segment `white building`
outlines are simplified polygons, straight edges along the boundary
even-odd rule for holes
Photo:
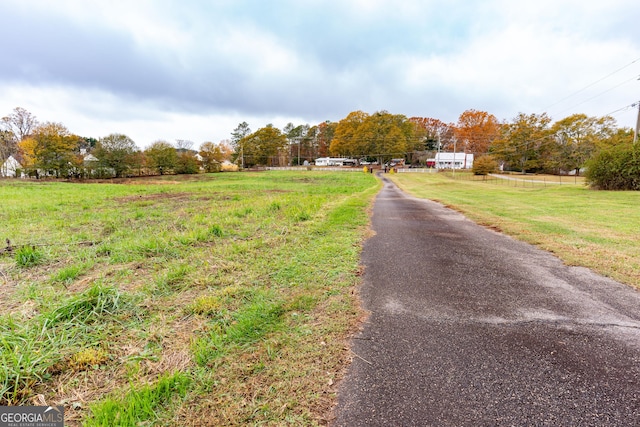
[[[17,170],[22,169],[22,166],[11,154],[2,164],[0,167],[0,177],[16,177]]]
[[[435,159],[433,159],[434,167],[437,169],[471,169],[473,165],[474,157],[475,155],[461,152],[453,153],[444,152],[440,153],[437,153]]]
[[[355,166],[357,163],[355,159],[347,158],[336,158],[324,157],[322,158],[318,158],[314,161],[316,166]]]

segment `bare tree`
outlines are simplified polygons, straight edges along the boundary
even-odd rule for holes
[[[182,151],[187,151],[192,150],[193,145],[194,147],[194,142],[189,140],[177,139],[176,142],[175,146],[177,150]]]
[[[5,130],[0,130],[0,163],[1,163],[17,151],[17,142],[12,132]]]
[[[16,107],[11,114],[1,119],[4,127],[9,131],[13,133],[17,141],[21,141],[30,135],[35,127],[38,125],[38,121],[34,115],[25,109],[20,107]]]

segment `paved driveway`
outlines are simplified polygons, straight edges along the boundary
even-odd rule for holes
[[[352,340],[353,362],[339,390],[334,426],[640,426],[640,292],[581,268],[567,267],[552,255],[479,226],[434,202],[410,198],[387,179],[375,202],[371,226],[377,234],[365,243],[362,260],[365,270],[362,300],[370,315],[361,332]]]

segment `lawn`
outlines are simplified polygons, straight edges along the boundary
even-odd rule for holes
[[[583,185],[507,185],[501,180],[482,181],[467,174],[455,172],[457,180],[443,174],[397,174],[389,175],[401,188],[418,197],[434,200],[460,211],[473,220],[483,225],[493,228],[554,253],[569,265],[584,266],[624,283],[640,287],[640,192],[615,192],[590,190]]]
[[[324,425],[335,402],[335,385],[349,359],[346,340],[362,317],[355,290],[360,281],[358,269],[361,246],[368,226],[368,210],[380,184],[370,174],[303,171],[172,176],[93,183],[0,181],[0,294],[0,404],[35,404],[64,405],[66,425]]]

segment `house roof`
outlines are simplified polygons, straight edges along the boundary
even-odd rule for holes
[[[463,160],[468,157],[474,155],[462,152],[451,153],[447,152],[441,152],[436,154],[435,160],[445,161],[452,160]]]
[[[4,166],[10,166],[20,168],[22,167],[20,163],[13,155],[11,155],[1,164]]]

